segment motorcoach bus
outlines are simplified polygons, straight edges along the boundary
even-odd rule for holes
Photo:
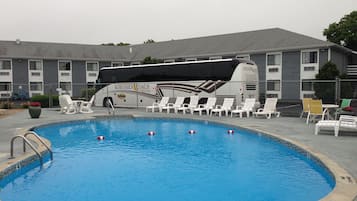
[[[197,95],[201,97],[235,97],[238,104],[246,98],[259,98],[258,83],[258,69],[255,63],[251,61],[232,59],[221,59],[217,60],[208,60],[188,62],[183,62],[137,65],[133,66],[105,67],[101,68],[97,80],[97,86],[102,88],[96,91],[95,106],[106,106],[108,99],[112,102],[115,107],[144,107],[149,105],[165,96],[172,97]]]

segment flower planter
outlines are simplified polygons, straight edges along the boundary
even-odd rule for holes
[[[32,118],[39,118],[41,113],[41,104],[37,102],[32,102],[34,103],[30,103],[28,110],[31,117]]]

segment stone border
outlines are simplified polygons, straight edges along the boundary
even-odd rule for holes
[[[168,119],[190,120],[197,121],[201,121],[221,124],[251,131],[265,136],[292,148],[318,163],[328,171],[335,180],[335,186],[331,192],[326,196],[319,201],[352,201],[357,198],[357,181],[345,170],[335,162],[330,159],[326,156],[314,150],[308,146],[289,138],[272,133],[260,130],[255,128],[235,125],[226,123],[219,120],[193,119],[186,117],[157,117],[141,115],[119,115],[115,116],[97,116],[94,118],[82,119],[77,121],[81,121],[105,118],[137,118]],[[6,163],[0,164],[0,180],[20,168],[29,164],[37,159],[37,155],[33,152],[24,154],[14,159],[9,159]],[[37,143],[40,153],[43,154],[47,153],[47,148],[40,143]],[[62,122],[50,123],[37,126],[42,126],[61,123],[68,122],[64,121]],[[42,137],[46,143],[51,147],[51,143],[46,139]]]

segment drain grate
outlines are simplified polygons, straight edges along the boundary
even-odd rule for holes
[[[356,182],[349,176],[340,176],[343,181],[349,184],[355,184]]]

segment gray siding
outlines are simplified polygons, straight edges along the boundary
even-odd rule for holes
[[[56,94],[57,96],[58,92],[55,90],[59,87],[58,84],[58,61],[56,60],[43,60],[43,70],[44,88],[44,94]]]
[[[338,51],[331,48],[331,63],[332,61],[335,65],[336,63],[337,68],[339,69],[340,73],[342,73],[346,72],[347,62],[348,64],[347,56],[344,54]]]
[[[300,51],[296,51],[292,52],[283,52],[282,55],[282,96],[281,98],[288,101],[291,100],[296,100],[300,99],[299,95],[300,87]]]
[[[86,88],[87,87],[86,80],[86,62],[84,61],[72,61],[72,88],[73,96],[75,97],[79,97],[81,94],[81,90]]]
[[[266,73],[266,54],[253,54],[251,55],[250,56],[251,60],[255,62],[258,67],[259,79],[259,90],[260,96],[264,95],[266,93],[265,89]],[[261,97],[259,98],[263,98],[265,97]]]
[[[321,69],[322,66],[328,62],[328,49],[320,49],[319,52],[319,68]]]
[[[99,63],[99,68],[111,66],[111,61],[102,61],[100,62]]]
[[[28,73],[28,60],[26,59],[12,59],[12,66],[13,86],[13,92],[23,94],[25,91],[27,94],[28,96],[29,87],[28,82],[29,84]],[[22,89],[18,89],[20,85]]]

